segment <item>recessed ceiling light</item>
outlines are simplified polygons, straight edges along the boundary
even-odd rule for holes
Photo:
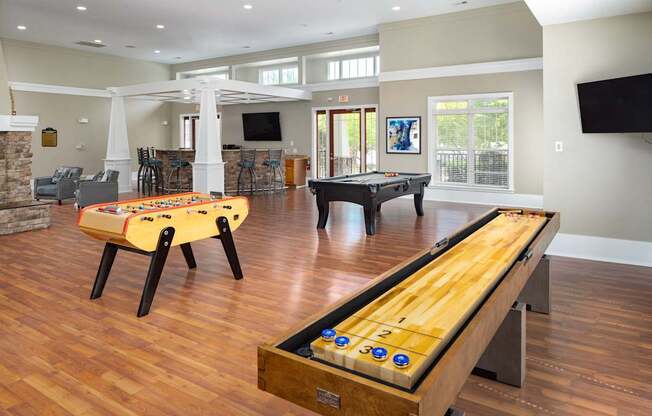
[[[18,25],[17,28],[19,30],[26,30],[27,28],[26,26],[22,25]]]
[[[161,24],[157,24],[156,27],[158,29],[165,29],[165,25]]]
[[[125,45],[125,49],[126,48],[132,49],[136,47],[133,45]]]
[[[178,56],[174,58],[177,60],[181,60],[183,58],[179,56]]]
[[[329,32],[325,33],[325,35],[330,36],[334,35],[334,32],[330,31],[332,32]]]
[[[94,42],[94,43],[99,44],[103,43],[101,42],[103,41],[99,39],[95,39]]]
[[[156,54],[160,54],[162,52],[159,50],[154,50],[155,55]]]
[[[252,47],[248,45],[247,45],[242,47],[245,49],[249,49]]]
[[[183,92],[182,93],[186,95],[188,95],[190,93],[189,90],[185,89],[181,91]]]
[[[459,1],[453,4],[457,6],[464,5],[468,4],[468,1],[464,0],[465,1]]]
[[[184,98],[185,100],[189,100],[192,98],[189,96],[185,96]]]
[[[398,11],[402,8],[399,6],[393,6],[392,9],[394,11]]]
[[[87,7],[85,6],[79,5],[81,6],[77,6],[76,9],[79,11],[86,11],[87,9]]]
[[[253,9],[253,5],[249,4],[245,4],[244,6],[243,4],[243,8],[247,10],[249,10]]]

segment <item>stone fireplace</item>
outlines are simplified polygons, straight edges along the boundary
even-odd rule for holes
[[[50,204],[33,200],[30,182],[32,175],[31,169],[32,159],[31,145],[32,141],[32,132],[38,121],[37,117],[14,116],[0,116],[0,235],[46,228],[50,225]]]

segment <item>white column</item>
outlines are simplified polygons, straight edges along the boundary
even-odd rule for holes
[[[131,176],[131,161],[127,130],[126,116],[123,97],[112,97],[109,129],[106,158],[104,160],[104,164],[105,170],[109,169],[119,171],[118,184],[119,193],[132,191]]]
[[[204,86],[201,90],[200,113],[198,134],[195,144],[195,161],[193,164],[193,190],[197,192],[208,193],[212,191],[224,193],[224,164],[221,151],[222,147],[220,130],[217,117],[215,90]]]

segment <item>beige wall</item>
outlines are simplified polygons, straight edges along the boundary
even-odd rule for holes
[[[381,67],[382,72],[398,70],[525,58],[541,56],[542,46],[542,31],[537,21],[524,3],[520,2],[497,6],[380,25]]]
[[[4,54],[3,51],[3,44],[0,38],[0,115],[5,115],[10,114],[11,110],[10,97],[8,86],[8,82],[7,73]]]
[[[110,113],[110,99],[58,94],[15,92],[17,114],[39,116],[39,124],[33,138],[34,159],[33,172],[35,176],[51,174],[56,166],[72,164],[82,166],[87,174],[101,169],[106,151]],[[166,65],[83,52],[69,49],[8,40],[3,40],[9,80],[65,86],[103,89],[109,86],[120,86],[143,82],[168,80],[170,76],[170,66]],[[133,165],[137,166],[135,147],[148,146],[166,147],[170,139],[170,127],[162,126],[163,121],[170,121],[170,105],[146,101],[126,100],[129,135]],[[54,148],[41,148],[40,130],[47,127],[58,129],[58,146]],[[88,124],[79,124],[78,119],[82,117],[90,119]],[[85,145],[82,150],[75,149],[80,144]]]
[[[103,169],[103,162],[106,152],[110,106],[110,100],[105,98],[23,92],[15,92],[16,104],[21,114],[38,115],[39,121],[33,140],[33,176],[46,176],[52,173],[57,166],[65,165],[82,166],[85,174],[91,174]],[[168,105],[149,101],[126,101],[126,108],[129,138],[132,157],[135,159],[136,147],[147,146],[166,147],[169,140],[169,127],[162,126],[162,122],[170,117]],[[58,147],[42,147],[40,131],[47,127],[55,128],[58,132]],[[78,124],[79,117],[88,118],[89,124]],[[75,147],[82,145],[81,150]]]
[[[313,100],[309,101],[259,104],[219,106],[218,111],[222,111],[222,144],[236,144],[248,147],[265,148],[282,148],[287,151],[291,151],[296,148],[297,153],[311,155],[312,128],[311,111],[313,107],[337,106],[338,95],[349,95],[351,101],[346,105],[378,104],[378,88],[360,88],[358,89],[318,92],[313,93]],[[274,142],[256,141],[243,141],[242,113],[249,112],[276,112],[280,112],[280,118],[283,140]],[[171,139],[170,146],[177,149],[179,142],[179,115],[198,112],[195,105],[183,104],[173,104],[171,118]]]
[[[519,72],[388,82],[382,82],[380,86],[380,135],[382,142],[380,156],[380,169],[403,171],[428,171],[428,125],[427,102],[428,96],[462,95],[479,93],[514,92],[514,192],[521,194],[543,194],[543,162],[542,71]],[[381,71],[387,71],[537,57],[542,55],[542,29],[523,2],[505,5],[381,25],[380,30],[381,56]],[[387,154],[385,147],[385,118],[392,116],[422,116],[422,155],[403,155]]]
[[[576,92],[576,83],[652,72],[652,13],[646,13],[544,27],[544,118],[545,140],[544,197],[545,208],[562,212],[562,232],[566,233],[645,241],[652,241],[652,145],[644,142],[641,134],[582,134]],[[559,140],[564,142],[564,150],[561,154],[554,151],[554,142]]]
[[[168,80],[171,74],[169,65],[155,63],[69,49],[26,42],[4,39],[3,41],[8,70],[8,77],[10,81],[16,81],[90,88],[105,88],[111,86],[121,86],[153,81]]]
[[[427,98],[431,96],[462,95],[468,94],[502,92],[513,92],[514,100],[514,192],[524,194],[543,194],[543,161],[542,70],[509,73],[393,82],[385,82],[380,85],[381,108],[380,128],[382,141],[380,157],[380,168],[384,170],[411,171],[428,171],[428,152],[432,150],[428,146],[428,129]],[[385,116],[414,116],[421,116],[422,122],[421,155],[398,155],[385,153]]]

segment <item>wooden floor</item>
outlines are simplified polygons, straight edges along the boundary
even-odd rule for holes
[[[246,279],[235,282],[218,241],[208,240],[193,244],[199,269],[188,272],[181,251],[173,248],[149,316],[139,319],[135,316],[147,266],[147,258],[120,251],[102,298],[94,302],[88,299],[103,245],[83,235],[77,230],[71,204],[53,207],[53,226],[48,230],[0,237],[0,415],[306,415],[310,413],[256,389],[256,346],[321,309],[485,211],[488,207],[424,202],[425,217],[416,217],[411,200],[399,199],[383,205],[376,236],[366,237],[361,207],[349,204],[335,204],[326,230],[316,231],[317,209],[307,190],[288,191],[286,197],[264,196],[253,198],[250,216],[235,236]],[[467,382],[456,405],[472,415],[652,415],[652,269],[560,258],[552,261],[553,309],[551,316],[528,314],[528,374],[524,388],[518,389],[473,376]]]

